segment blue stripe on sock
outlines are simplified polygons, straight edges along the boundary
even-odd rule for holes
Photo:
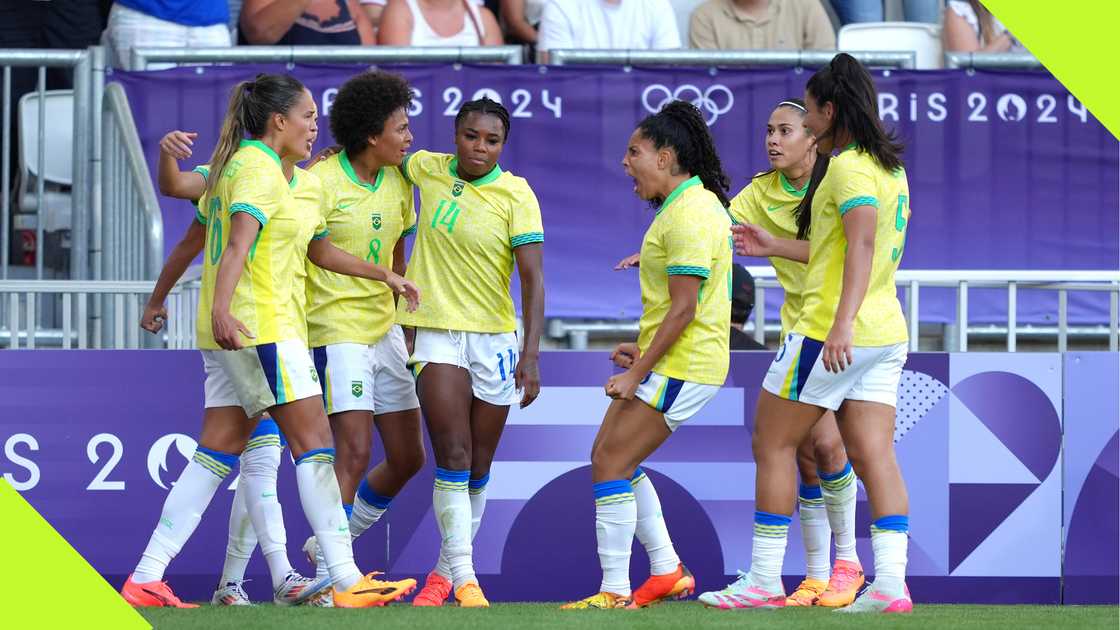
[[[480,490],[486,487],[490,478],[489,472],[482,477],[478,479],[469,479],[468,487],[472,490]]]
[[[350,519],[353,511],[353,504],[347,503],[343,503],[342,506],[346,515],[348,521]]]
[[[756,510],[754,520],[755,524],[765,525],[788,526],[791,522],[791,517],[783,515],[769,513]]]
[[[316,449],[308,451],[295,459],[295,464],[298,465],[309,458],[318,455],[328,455],[333,460],[335,456],[335,448],[324,448],[322,449]]]
[[[640,476],[644,474],[643,470],[639,465],[635,470],[631,478],[631,482],[637,480]]]
[[[195,450],[206,454],[225,465],[232,467],[238,462],[240,456],[221,452],[206,448],[202,446],[197,446]]]
[[[436,467],[436,479],[446,481],[460,483],[469,481],[470,470],[452,470]]]
[[[834,481],[842,478],[852,472],[851,463],[847,462],[841,471],[834,473],[829,473],[819,470],[818,471],[818,477],[825,481]]]
[[[280,435],[280,430],[275,420],[268,418],[262,418],[258,423],[250,438],[251,439],[258,437],[270,435]]]
[[[883,530],[905,533],[909,532],[909,520],[907,515],[887,515],[878,519],[872,524],[872,528]]]
[[[823,497],[820,485],[812,485],[812,486],[801,484],[799,487],[799,497],[805,499],[819,499]]]
[[[601,482],[593,484],[594,496],[597,499],[618,494],[631,493],[632,489],[630,480],[614,480]]]
[[[394,498],[380,495],[373,491],[369,485],[367,479],[363,478],[357,491],[357,496],[370,505],[379,509],[387,509]]]

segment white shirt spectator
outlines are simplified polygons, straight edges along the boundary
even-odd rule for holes
[[[539,29],[538,49],[544,51],[558,49],[672,49],[682,47],[673,9],[668,0],[549,0],[543,12]]]
[[[989,43],[984,41],[980,21],[973,7],[965,0],[948,0],[947,10],[951,11],[965,20],[975,33],[978,41],[983,45]],[[991,18],[994,35],[1000,35],[1007,33],[1012,39],[1010,52],[1025,52],[1026,48],[1011,35],[1006,27],[993,15]]]

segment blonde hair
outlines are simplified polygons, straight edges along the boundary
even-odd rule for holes
[[[995,25],[993,16],[989,10],[981,4],[980,0],[968,0],[977,18],[980,29],[980,34],[979,32],[981,47],[990,43],[999,35],[995,31]]]

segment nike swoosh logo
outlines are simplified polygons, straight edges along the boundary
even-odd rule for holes
[[[779,209],[783,206],[780,204],[778,205],[770,206],[767,208],[767,212],[773,212]]]
[[[276,493],[262,493],[261,497],[263,498],[267,498],[276,497]]]
[[[146,588],[142,588],[141,590],[151,596],[162,602],[164,605],[168,605],[171,602],[167,598],[160,594],[152,591]]]
[[[354,205],[353,203],[344,204],[340,203],[338,206],[338,210],[343,210]]]
[[[394,593],[397,589],[386,587],[385,588],[371,589],[356,591],[352,594],[358,595],[369,594],[388,595]]]

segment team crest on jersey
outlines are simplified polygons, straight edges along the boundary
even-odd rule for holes
[[[363,383],[360,381],[352,381],[351,386],[351,391],[352,395],[356,398],[361,398],[363,391]]]
[[[465,182],[461,180],[457,180],[453,183],[452,190],[452,195],[456,197],[460,196],[462,194],[465,184]]]
[[[380,230],[382,226],[382,216],[380,212],[371,214],[371,222],[373,230]]]
[[[309,368],[310,372],[310,376],[312,381],[317,383],[319,382],[318,375],[314,367],[310,367],[312,368]]]

